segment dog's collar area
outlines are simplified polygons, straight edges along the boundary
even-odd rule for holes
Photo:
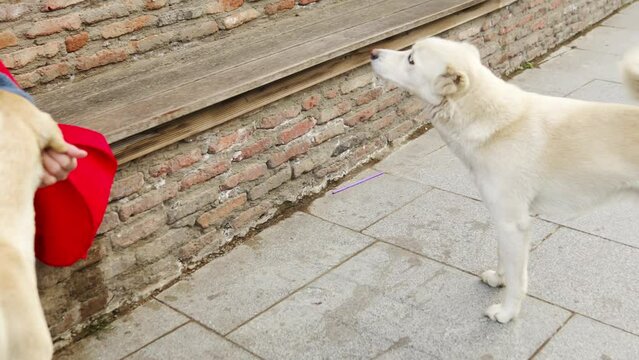
[[[8,76],[4,74],[0,74],[0,90],[11,92],[15,94],[23,97],[31,102],[33,102],[33,98],[27,93],[18,87]]]

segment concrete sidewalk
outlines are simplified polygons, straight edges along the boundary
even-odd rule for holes
[[[336,195],[327,194],[308,208],[269,228],[222,257],[215,260],[102,331],[64,350],[57,359],[336,359],[341,358],[424,359],[639,359],[639,203],[616,203],[574,220],[536,219],[533,226],[529,293],[519,319],[502,326],[483,317],[485,308],[499,299],[500,292],[481,283],[477,275],[496,264],[496,234],[469,176],[432,130],[355,178],[362,178],[380,170],[386,174]],[[541,93],[589,100],[634,103],[621,85],[617,62],[629,47],[639,46],[639,2],[623,10],[592,31],[550,56],[539,68],[527,70],[511,81],[524,88]]]

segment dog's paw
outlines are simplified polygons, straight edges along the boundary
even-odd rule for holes
[[[500,287],[504,286],[504,281],[503,276],[499,275],[496,271],[492,270],[485,270],[480,276],[481,280],[485,283],[492,287]]]
[[[501,304],[493,304],[486,310],[485,315],[491,319],[500,323],[506,323],[513,319],[517,315],[518,311],[515,309],[505,307]]]

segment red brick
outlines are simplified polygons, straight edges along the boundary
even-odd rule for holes
[[[398,92],[395,92],[390,95],[382,98],[378,103],[378,111],[381,111],[399,103],[402,99],[402,94]]]
[[[232,157],[235,162],[250,158],[256,155],[263,153],[274,145],[272,139],[268,138],[264,138],[248,145],[240,150]]]
[[[40,36],[50,35],[66,30],[78,30],[81,26],[81,20],[79,14],[75,13],[64,16],[38,21],[33,24],[25,34],[26,38],[34,38]]]
[[[0,49],[2,49],[8,47],[17,45],[17,38],[15,34],[11,31],[7,30],[5,31],[0,32]]]
[[[159,9],[163,7],[167,4],[167,0],[146,0],[145,7],[148,10],[155,10]]]
[[[320,0],[298,0],[298,4],[303,6],[306,5],[317,2],[318,1]]]
[[[33,10],[32,4],[18,3],[16,4],[8,4],[0,5],[0,21],[10,21],[15,20],[21,17],[25,14]]]
[[[181,169],[189,166],[201,160],[203,157],[199,148],[196,148],[184,154],[180,154],[161,164],[154,166],[149,169],[149,174],[154,177],[162,176],[171,174]]]
[[[281,0],[276,2],[268,4],[265,6],[264,10],[267,15],[272,15],[278,12],[289,10],[295,7],[295,0]]]
[[[128,58],[128,54],[126,49],[121,48],[119,49],[107,49],[99,51],[94,55],[78,57],[76,61],[76,68],[83,71],[117,62],[122,62]]]
[[[6,55],[0,56],[0,60],[2,60],[5,66],[10,69],[20,68],[25,66],[41,56],[47,57],[49,58],[54,56],[59,53],[61,43],[52,41],[43,45],[26,48]]]
[[[320,100],[320,96],[318,95],[311,95],[302,101],[302,106],[303,110],[309,110],[315,107],[319,104]]]
[[[86,45],[89,39],[89,32],[83,32],[78,34],[69,36],[65,39],[65,43],[67,52],[74,52],[80,49]]]
[[[535,31],[545,28],[545,21],[546,20],[542,19],[536,22],[536,23],[532,25],[532,30]]]
[[[289,145],[286,149],[276,153],[268,160],[267,164],[269,168],[275,168],[287,161],[299,155],[306,153],[310,149],[311,145],[310,140],[306,140]]]
[[[141,172],[137,172],[137,173],[116,181],[114,183],[112,186],[109,201],[117,200],[135,193],[141,189],[144,184],[144,177]]]
[[[398,108],[398,115],[403,116],[407,116],[415,114],[424,109],[425,104],[422,101],[415,97],[410,97],[405,100]]]
[[[65,8],[85,1],[86,0],[44,0],[42,4],[41,9],[43,12],[53,11]]]
[[[235,28],[243,24],[255,19],[259,16],[259,12],[252,8],[237,12],[222,19],[221,23],[222,23],[224,29],[230,29]]]
[[[383,90],[381,87],[379,87],[365,92],[357,97],[355,101],[357,106],[367,104],[376,99],[382,94]]]
[[[119,214],[122,221],[125,221],[132,216],[136,215],[152,208],[177,195],[179,186],[175,183],[170,183],[159,189],[151,191],[136,198],[120,206]]]
[[[148,36],[139,40],[130,41],[129,46],[132,52],[137,53],[144,53],[167,44],[173,40],[175,36],[175,32],[164,32],[162,33]]]
[[[116,37],[139,30],[147,26],[149,26],[155,23],[157,19],[155,16],[147,15],[143,15],[132,19],[130,19],[110,24],[102,28],[101,34],[103,38],[107,39]]]
[[[348,118],[344,119],[344,124],[351,127],[355,126],[363,122],[368,120],[376,114],[377,110],[375,104],[358,112]]]
[[[16,75],[15,77],[18,83],[23,89],[30,88],[36,86],[41,76],[40,75],[37,71],[33,71],[28,73]]]
[[[271,129],[276,127],[283,123],[286,119],[290,119],[295,117],[299,115],[302,109],[298,106],[294,106],[284,110],[283,112],[265,117],[258,121],[256,125],[257,129]]]
[[[117,213],[115,212],[109,212],[104,215],[101,224],[97,232],[97,234],[102,234],[107,232],[117,227],[120,223],[119,217]]]
[[[229,161],[220,161],[218,162],[213,162],[205,164],[199,168],[193,173],[186,175],[180,183],[180,190],[184,190],[213,178],[229,170],[230,166]]]
[[[411,120],[406,120],[400,124],[389,131],[387,135],[387,140],[392,141],[403,136],[407,135],[411,129],[412,129],[414,124]]]
[[[312,129],[315,124],[315,122],[313,118],[310,117],[280,132],[278,136],[278,145],[286,144],[299,137],[307,133]]]
[[[322,124],[347,113],[351,111],[351,105],[349,101],[344,101],[337,104],[333,107],[322,111],[319,119],[318,124]]]
[[[337,122],[326,125],[313,135],[313,143],[317,145],[344,133],[345,131],[343,124]]]
[[[226,11],[231,11],[238,8],[242,6],[244,2],[244,0],[218,0],[220,4],[222,7],[223,11],[228,12]]]
[[[209,152],[214,153],[218,153],[223,151],[235,145],[243,142],[250,137],[251,133],[248,129],[241,129],[229,134],[215,138],[209,146]]]
[[[57,63],[59,64],[54,64],[40,68],[36,71],[41,75],[40,82],[48,82],[53,80],[61,76],[69,75],[71,68],[69,64],[65,63]]]
[[[163,225],[166,223],[166,212],[158,211],[148,215],[137,218],[132,221],[122,225],[117,228],[116,231],[110,233],[111,235],[111,240],[114,245],[120,247],[126,247],[150,235],[159,229]]]
[[[329,89],[324,92],[324,97],[327,99],[332,99],[338,96],[339,94],[339,90],[337,89]]]
[[[239,208],[244,205],[247,201],[247,194],[241,194],[241,195],[227,201],[221,204],[215,208],[201,215],[197,220],[197,224],[203,228],[207,228],[213,225],[217,225],[222,223],[233,211]]]
[[[378,120],[374,121],[371,125],[372,129],[376,130],[377,131],[387,127],[398,119],[397,115],[393,113],[392,113],[385,116]]]
[[[267,174],[267,165],[260,163],[247,166],[239,172],[234,174],[227,177],[223,184],[219,185],[221,190],[228,190],[233,188],[241,184],[246,182],[255,180],[264,176]]]
[[[248,209],[238,214],[231,222],[231,226],[235,229],[240,229],[254,222],[267,213],[270,209],[274,207],[273,204],[267,201],[265,201],[257,205],[249,207]]]

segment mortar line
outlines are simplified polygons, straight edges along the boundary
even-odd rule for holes
[[[415,202],[422,197],[430,193],[433,189],[434,188],[429,186],[429,189],[422,193],[414,197],[414,198],[397,208],[392,210],[391,212],[385,215],[364,228],[358,231],[360,233],[363,235],[368,236],[367,234],[364,234],[364,230],[365,231],[369,229],[383,220],[387,219],[387,218],[403,209],[407,206]]]
[[[191,322],[190,320],[189,320],[180,325],[173,329],[163,334],[158,337],[147,343],[141,347],[135,350],[120,358],[120,360],[124,360],[129,357],[145,348],[161,339],[170,334],[185,326]]]
[[[570,320],[574,318],[575,314],[574,312],[571,312],[570,316],[557,328],[555,332],[544,341],[528,359],[533,360],[543,349],[563,328]]]

